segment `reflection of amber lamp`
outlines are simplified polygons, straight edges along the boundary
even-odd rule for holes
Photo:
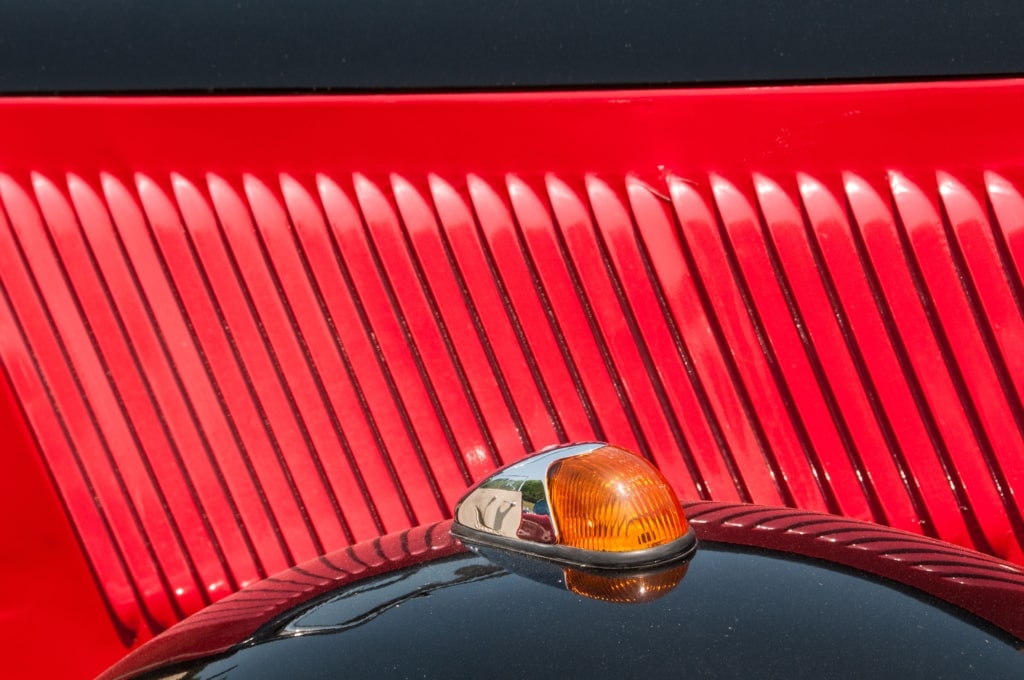
[[[631,604],[650,602],[658,599],[674,589],[682,580],[686,574],[689,566],[688,562],[679,566],[655,573],[632,576],[610,576],[568,568],[564,570],[564,574],[566,589],[579,595],[597,600],[616,603]]]
[[[452,534],[470,545],[475,544],[545,559],[572,568],[582,568],[587,573],[566,570],[566,585],[575,592],[610,601],[641,601],[653,599],[677,585],[686,568],[671,568],[693,554],[697,540],[673,491],[664,476],[648,461],[623,449],[600,442],[557,446],[498,471],[469,492],[456,507]],[[596,570],[635,571],[630,575],[598,576],[590,573]],[[650,570],[663,568],[670,570],[653,574]]]

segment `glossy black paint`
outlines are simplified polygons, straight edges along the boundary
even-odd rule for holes
[[[577,1],[505,0],[501,2],[404,0],[176,0],[172,2],[15,0],[0,4],[0,93],[260,91],[338,91],[640,86],[678,84],[954,77],[1024,73],[1024,3],[1008,0],[807,0],[800,2],[745,0],[600,0]]]
[[[249,642],[229,654],[188,668],[187,678],[364,677],[400,678],[689,677],[716,678],[1024,678],[1022,644],[968,614],[910,589],[819,563],[767,551],[704,543],[696,555],[682,584],[659,600],[642,604],[614,604],[587,599],[513,574],[479,556],[466,554],[422,564],[362,581],[303,606],[263,628]]]

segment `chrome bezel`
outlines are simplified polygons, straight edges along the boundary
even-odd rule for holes
[[[637,551],[617,552],[588,550],[562,545],[538,543],[475,531],[453,522],[451,534],[468,545],[478,545],[496,548],[532,557],[542,558],[559,564],[576,568],[619,571],[667,566],[690,558],[697,550],[697,537],[692,527],[681,537],[665,544]]]

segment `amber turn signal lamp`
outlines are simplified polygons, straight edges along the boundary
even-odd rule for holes
[[[548,471],[548,484],[551,512],[561,545],[588,550],[618,552],[642,550],[662,545],[683,537],[690,530],[680,503],[663,475],[647,461],[618,447],[606,445],[583,456],[572,457],[553,463]]]
[[[478,484],[456,505],[452,534],[470,545],[479,544],[586,569],[606,569],[623,570],[667,567],[692,555],[697,540],[683,513],[682,506],[664,476],[648,461],[623,449],[604,443],[583,443],[552,447],[500,470]]]

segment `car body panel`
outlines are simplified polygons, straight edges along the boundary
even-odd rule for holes
[[[3,515],[61,539],[41,553],[85,590],[86,621],[107,631],[96,665],[246,584],[340,546],[445,517],[464,488],[498,466],[555,441],[611,439],[652,458],[684,498],[790,505],[888,524],[1020,561],[1024,530],[1021,512],[1020,302],[1021,136],[1017,133],[1024,83],[1008,79],[970,82],[496,94],[265,97],[17,98],[0,101],[0,123],[10,131],[0,172],[0,322],[4,373],[24,466],[42,466],[60,496],[5,497]],[[40,582],[25,565],[9,580],[11,611],[32,611]],[[34,637],[48,615],[38,612],[10,635]]]
[[[761,678],[968,677],[1013,679],[1024,669],[1021,642],[1006,639],[912,595],[816,565],[801,564],[757,550],[733,550],[719,544],[703,543],[682,583],[656,601],[629,605],[593,601],[505,572],[481,557],[467,556],[429,563],[362,583],[275,623],[276,629],[221,657],[174,670],[173,678],[215,678],[228,671],[232,678],[310,677],[342,673],[362,677],[516,678],[531,674],[549,677],[672,677],[681,671],[703,678],[746,678],[754,667]]]
[[[485,671],[498,677],[519,677],[530,671],[562,675],[568,672],[619,675],[625,667],[660,677],[684,667],[705,677],[745,677],[753,666],[768,677],[862,677],[876,674],[921,677],[953,676],[1015,677],[1022,668],[1024,571],[999,560],[922,537],[866,523],[790,509],[719,503],[690,503],[685,506],[701,541],[696,555],[656,597],[629,592],[640,599],[599,601],[611,591],[591,590],[591,599],[577,594],[581,579],[545,562],[490,549],[474,556],[448,533],[449,522],[392,535],[334,553],[271,578],[196,615],[133,653],[104,676],[105,680],[153,671],[153,677],[213,677],[227,669],[236,677],[272,677],[286,671],[306,676],[341,669],[357,675],[474,677]]]
[[[610,439],[654,459],[683,497],[795,506],[884,523],[1022,562],[1021,463],[1024,452],[1021,134],[1024,5],[1002,0],[915,0],[872,7],[848,0],[796,3],[595,0],[591,3],[350,1],[182,0],[171,3],[71,3],[38,0],[0,3],[0,427],[5,436],[0,492],[0,625],[12,674],[29,674],[50,651],[54,612],[64,612],[68,653],[50,661],[55,675],[89,676],[161,630],[243,587],[322,553],[449,516],[461,490],[496,467],[549,444],[592,438]]]

